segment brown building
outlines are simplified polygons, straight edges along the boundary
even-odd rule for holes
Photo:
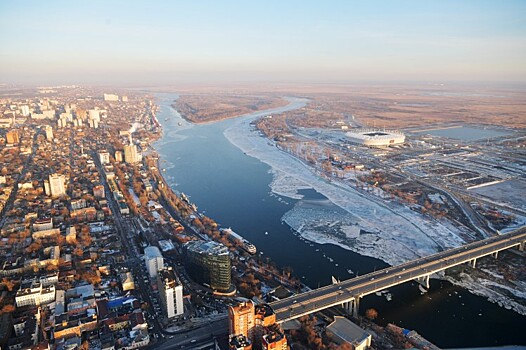
[[[8,132],[7,131],[6,138],[7,144],[18,144],[20,143],[19,134],[17,130],[12,130]]]
[[[229,333],[231,337],[239,335],[243,335],[251,340],[253,335],[255,324],[255,309],[253,301],[248,300],[246,301],[241,303],[236,306],[230,306],[228,311],[229,313]]]
[[[269,332],[262,337],[262,350],[288,350],[287,340],[285,336],[279,327],[279,326],[275,325],[275,326],[268,328],[266,332]]]
[[[246,337],[243,335],[239,335],[231,338],[229,344],[229,350],[252,350],[252,344],[250,340]]]
[[[105,198],[105,191],[104,186],[100,185],[98,185],[93,188],[93,193],[96,198]]]

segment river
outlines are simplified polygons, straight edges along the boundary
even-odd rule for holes
[[[352,273],[362,274],[387,266],[383,261],[358,254],[331,244],[316,244],[301,239],[281,218],[296,206],[319,206],[326,210],[336,212],[340,209],[314,190],[302,189],[303,199],[298,200],[273,194],[269,186],[273,179],[271,168],[266,164],[248,155],[228,141],[223,133],[239,121],[234,119],[208,124],[192,125],[183,120],[170,106],[176,98],[177,94],[156,94],[160,108],[157,117],[163,127],[164,135],[154,146],[161,156],[161,165],[166,168],[165,177],[174,190],[187,194],[200,210],[224,227],[230,227],[254,244],[264,257],[268,257],[279,266],[291,266],[295,275],[312,288],[329,284],[332,276],[342,279],[352,278]],[[447,282],[432,279],[430,291],[422,296],[416,285],[407,283],[390,289],[392,301],[374,295],[366,296],[361,304],[361,312],[370,307],[377,309],[379,314],[378,324],[394,323],[405,328],[415,330],[440,347],[463,347],[526,344],[526,336],[523,331],[526,317],[500,307]],[[244,117],[248,118],[281,112],[300,107],[305,103],[295,98],[290,105]]]

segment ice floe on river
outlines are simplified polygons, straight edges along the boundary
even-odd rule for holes
[[[308,188],[312,188],[326,197],[341,210],[297,205],[283,217],[284,221],[297,231],[305,238],[318,243],[332,243],[361,254],[379,258],[390,264],[397,264],[417,257],[429,255],[438,251],[460,245],[464,242],[460,237],[460,230],[453,226],[423,217],[407,207],[394,202],[388,203],[379,197],[358,191],[351,184],[340,182],[330,182],[316,175],[311,168],[289,154],[277,149],[274,144],[254,131],[251,122],[256,118],[239,118],[223,132],[228,140],[247,154],[256,158],[269,165],[274,175],[271,187],[273,193],[297,199],[303,198],[298,190]],[[345,230],[353,226],[360,227],[361,233],[350,237],[345,234]],[[328,224],[333,221],[332,214],[343,222],[338,227],[328,228]]]

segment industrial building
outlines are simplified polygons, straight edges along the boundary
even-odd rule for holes
[[[364,330],[346,318],[341,316],[336,316],[333,322],[327,326],[326,333],[331,337],[333,341],[340,345],[346,344],[351,345],[352,349],[359,350],[364,350],[370,347],[371,345],[372,336]]]

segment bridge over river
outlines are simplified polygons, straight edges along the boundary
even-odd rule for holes
[[[526,241],[526,226],[515,231],[465,245],[422,258],[357,277],[289,297],[269,304],[276,314],[276,320],[280,323],[319,311],[334,306],[343,304],[355,317],[358,313],[359,301],[362,297],[408,281],[416,280],[428,288],[430,275],[457,265],[468,263],[475,268],[477,259],[486,256],[491,255],[497,258],[498,252],[507,249],[516,247],[523,251]]]

